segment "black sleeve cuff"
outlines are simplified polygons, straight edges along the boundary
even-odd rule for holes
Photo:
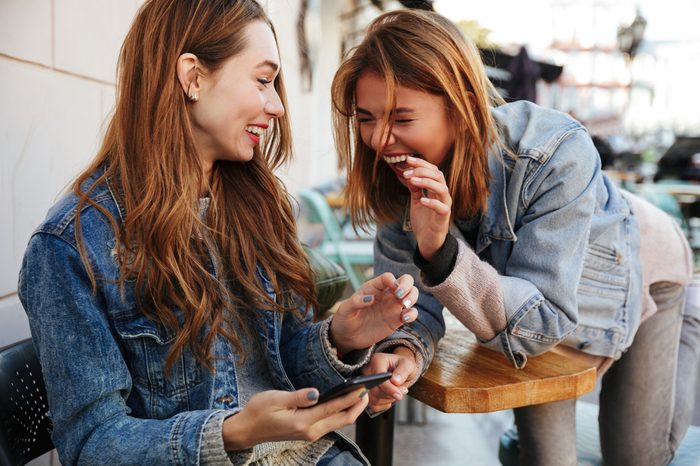
[[[456,262],[458,247],[457,239],[449,232],[443,245],[436,253],[430,262],[422,257],[417,247],[414,252],[413,259],[414,263],[421,271],[424,276],[423,278],[427,285],[431,286],[435,286],[445,281],[452,271]]]

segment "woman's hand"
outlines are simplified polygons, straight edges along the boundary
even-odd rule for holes
[[[415,157],[407,157],[407,164],[413,168],[403,172],[403,176],[407,181],[410,192],[410,215],[411,225],[417,241],[420,255],[429,262],[435,253],[442,247],[449,231],[451,216],[452,199],[443,174],[438,167],[422,159]]]
[[[408,381],[414,378],[418,370],[413,352],[409,349],[400,345],[394,349],[393,353],[375,353],[372,357],[369,364],[363,368],[362,372],[366,375],[384,372],[392,372],[392,378],[385,382],[370,390],[369,403],[368,408],[374,413],[382,412],[390,408],[394,402],[399,401],[408,393]]]
[[[365,391],[361,388],[341,397],[316,405],[319,394],[313,387],[292,392],[278,391],[265,391],[254,395],[242,410],[224,421],[223,432],[224,446],[226,451],[242,450],[264,442],[294,440],[315,441],[327,433],[352,424],[367,406],[368,398]]]
[[[397,280],[392,273],[388,272],[366,282],[349,298],[341,302],[331,322],[329,337],[332,345],[341,353],[346,354],[354,350],[367,348],[386,337],[403,324],[414,321],[417,317],[417,310],[412,307],[418,298],[418,291],[414,284],[413,277],[407,274],[402,276]]]

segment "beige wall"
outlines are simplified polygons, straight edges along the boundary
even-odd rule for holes
[[[61,191],[95,153],[107,118],[113,106],[116,61],[120,45],[141,0],[1,0],[0,6],[0,148],[0,282],[0,346],[29,335],[25,317],[16,295],[17,274],[28,238]],[[310,42],[316,51],[313,92],[302,92],[300,85],[296,33],[298,0],[262,0],[278,30],[282,60],[288,89],[295,141],[296,162],[280,174],[291,192],[336,176],[336,163],[330,131],[329,83],[339,59],[338,1],[330,0],[311,1],[307,21]]]

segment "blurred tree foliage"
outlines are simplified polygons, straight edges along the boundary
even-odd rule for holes
[[[491,41],[488,37],[492,30],[483,27],[475,20],[461,20],[456,23],[465,35],[473,40],[480,49],[490,49],[499,48],[496,44]]]

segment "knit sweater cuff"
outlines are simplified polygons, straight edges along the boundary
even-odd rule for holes
[[[453,270],[456,261],[458,250],[457,239],[449,232],[443,245],[428,262],[420,253],[418,247],[415,248],[413,259],[414,263],[421,271],[423,275],[423,280],[426,285],[437,285],[443,282]]]
[[[204,426],[201,450],[201,463],[206,465],[229,466],[232,464],[227,453],[224,448],[223,436],[222,433],[224,420],[232,414],[230,411],[218,411],[208,419]],[[252,454],[252,449],[249,449],[248,455]]]
[[[331,343],[329,337],[329,331],[331,322],[333,318],[332,316],[321,323],[321,337],[323,350],[332,367],[345,377],[353,373],[361,368],[368,363],[372,353],[374,352],[374,344],[369,348],[362,350],[356,350],[342,356],[342,361],[339,356],[336,348]]]
[[[432,294],[464,325],[476,335],[481,342],[490,340],[503,330],[507,324],[500,277],[497,271],[489,264],[480,260],[478,256],[462,240],[457,240],[458,246],[458,252],[454,268],[448,277],[441,283],[435,286],[426,286],[426,291]]]

